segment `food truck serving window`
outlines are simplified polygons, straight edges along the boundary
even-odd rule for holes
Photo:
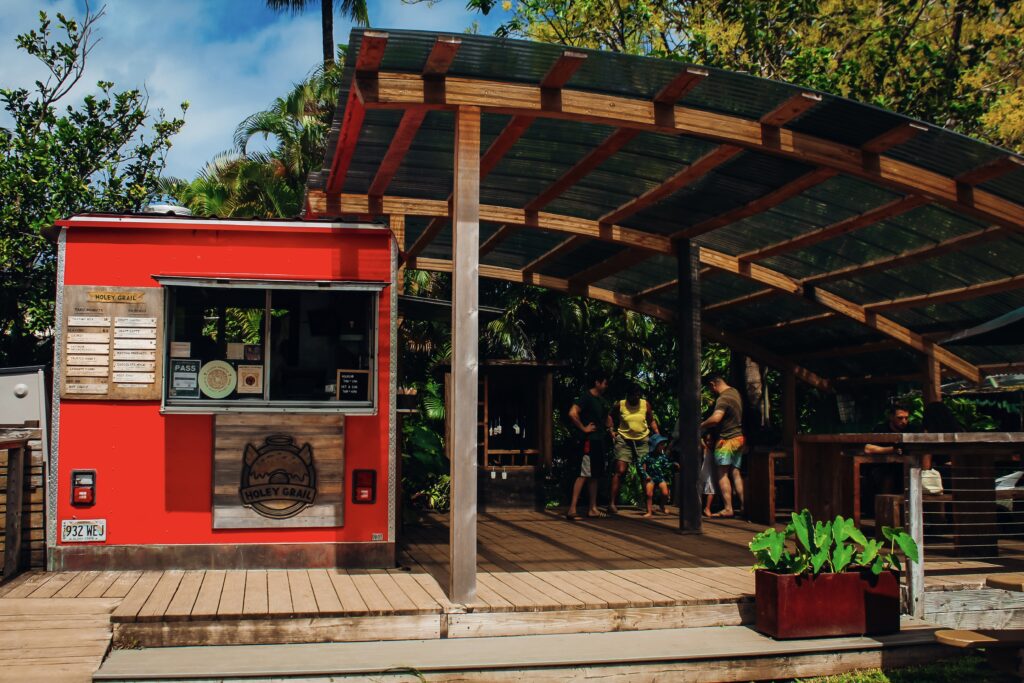
[[[276,409],[372,410],[375,406],[377,300],[380,285],[361,283],[287,283],[160,278],[167,292],[166,374],[163,403],[167,412],[187,411]]]

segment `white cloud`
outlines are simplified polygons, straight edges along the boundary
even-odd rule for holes
[[[189,178],[216,154],[231,147],[234,129],[243,118],[263,108],[305,76],[321,59],[320,13],[316,2],[304,14],[274,14],[266,10],[263,0],[178,0],[169,3],[146,0],[106,0],[106,15],[96,27],[100,40],[91,54],[85,76],[73,95],[79,98],[93,89],[97,80],[112,80],[118,89],[145,87],[152,108],[163,108],[170,117],[178,113],[181,101],[191,102],[183,132],[176,136],[170,153],[167,174]],[[28,86],[43,73],[35,60],[15,48],[14,36],[37,26],[38,9],[81,17],[85,6],[83,0],[0,0],[0,87]],[[370,1],[371,24],[386,28],[410,28],[460,33],[479,17],[464,10],[464,0],[442,0],[435,4],[406,4],[398,0]],[[335,41],[346,43],[352,23],[338,15],[335,21]],[[0,112],[0,126],[10,122]]]

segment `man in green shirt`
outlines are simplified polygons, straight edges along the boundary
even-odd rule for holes
[[[577,476],[574,482],[567,517],[571,520],[583,519],[577,512],[577,505],[584,483],[588,483],[589,504],[587,517],[603,517],[597,507],[597,490],[599,478],[603,475],[607,448],[606,437],[610,424],[608,404],[602,397],[608,386],[607,377],[602,373],[594,373],[591,378],[591,387],[573,405],[569,411],[569,420],[577,437],[578,445],[574,460]]]
[[[719,490],[722,496],[724,508],[713,516],[719,517],[734,517],[733,496],[734,490],[742,508],[744,494],[741,467],[745,444],[742,428],[742,418],[743,408],[742,399],[738,391],[728,385],[721,375],[713,375],[709,381],[709,386],[717,396],[713,412],[700,426],[702,431],[713,429],[718,433],[712,448],[717,472]]]

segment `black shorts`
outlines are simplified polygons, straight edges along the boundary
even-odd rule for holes
[[[577,446],[574,467],[577,477],[600,477],[604,475],[606,463],[604,449],[591,442],[589,452],[585,452],[585,443],[582,443]]]

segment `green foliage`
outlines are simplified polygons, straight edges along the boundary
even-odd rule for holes
[[[916,544],[909,534],[898,528],[883,527],[883,534],[890,543],[889,552],[882,552],[885,544],[874,539],[867,539],[852,520],[839,516],[829,522],[814,522],[807,509],[792,513],[790,522],[782,532],[771,527],[758,534],[751,540],[749,547],[755,558],[754,568],[789,574],[804,574],[837,573],[856,568],[870,569],[876,575],[889,568],[899,569],[897,546],[908,559],[917,563],[919,557]]]
[[[1005,675],[993,670],[982,655],[969,655],[952,658],[921,666],[884,670],[877,669],[863,670],[850,673],[810,678],[793,679],[791,683],[960,683],[967,681],[974,683],[1005,683],[1008,679]]]
[[[95,44],[93,29],[104,13],[88,14],[79,22],[58,12],[55,25],[46,13],[40,12],[38,28],[17,36],[17,46],[43,63],[48,77],[36,82],[33,89],[0,87],[0,102],[12,122],[9,128],[0,128],[0,294],[0,365],[44,362],[51,358],[56,256],[54,246],[39,233],[59,219],[87,211],[122,212],[138,211],[154,196],[172,138],[184,124],[183,118],[166,118],[162,111],[150,112],[145,94],[138,90],[117,91],[113,83],[101,80],[78,106],[60,106],[84,75],[87,56]]]

